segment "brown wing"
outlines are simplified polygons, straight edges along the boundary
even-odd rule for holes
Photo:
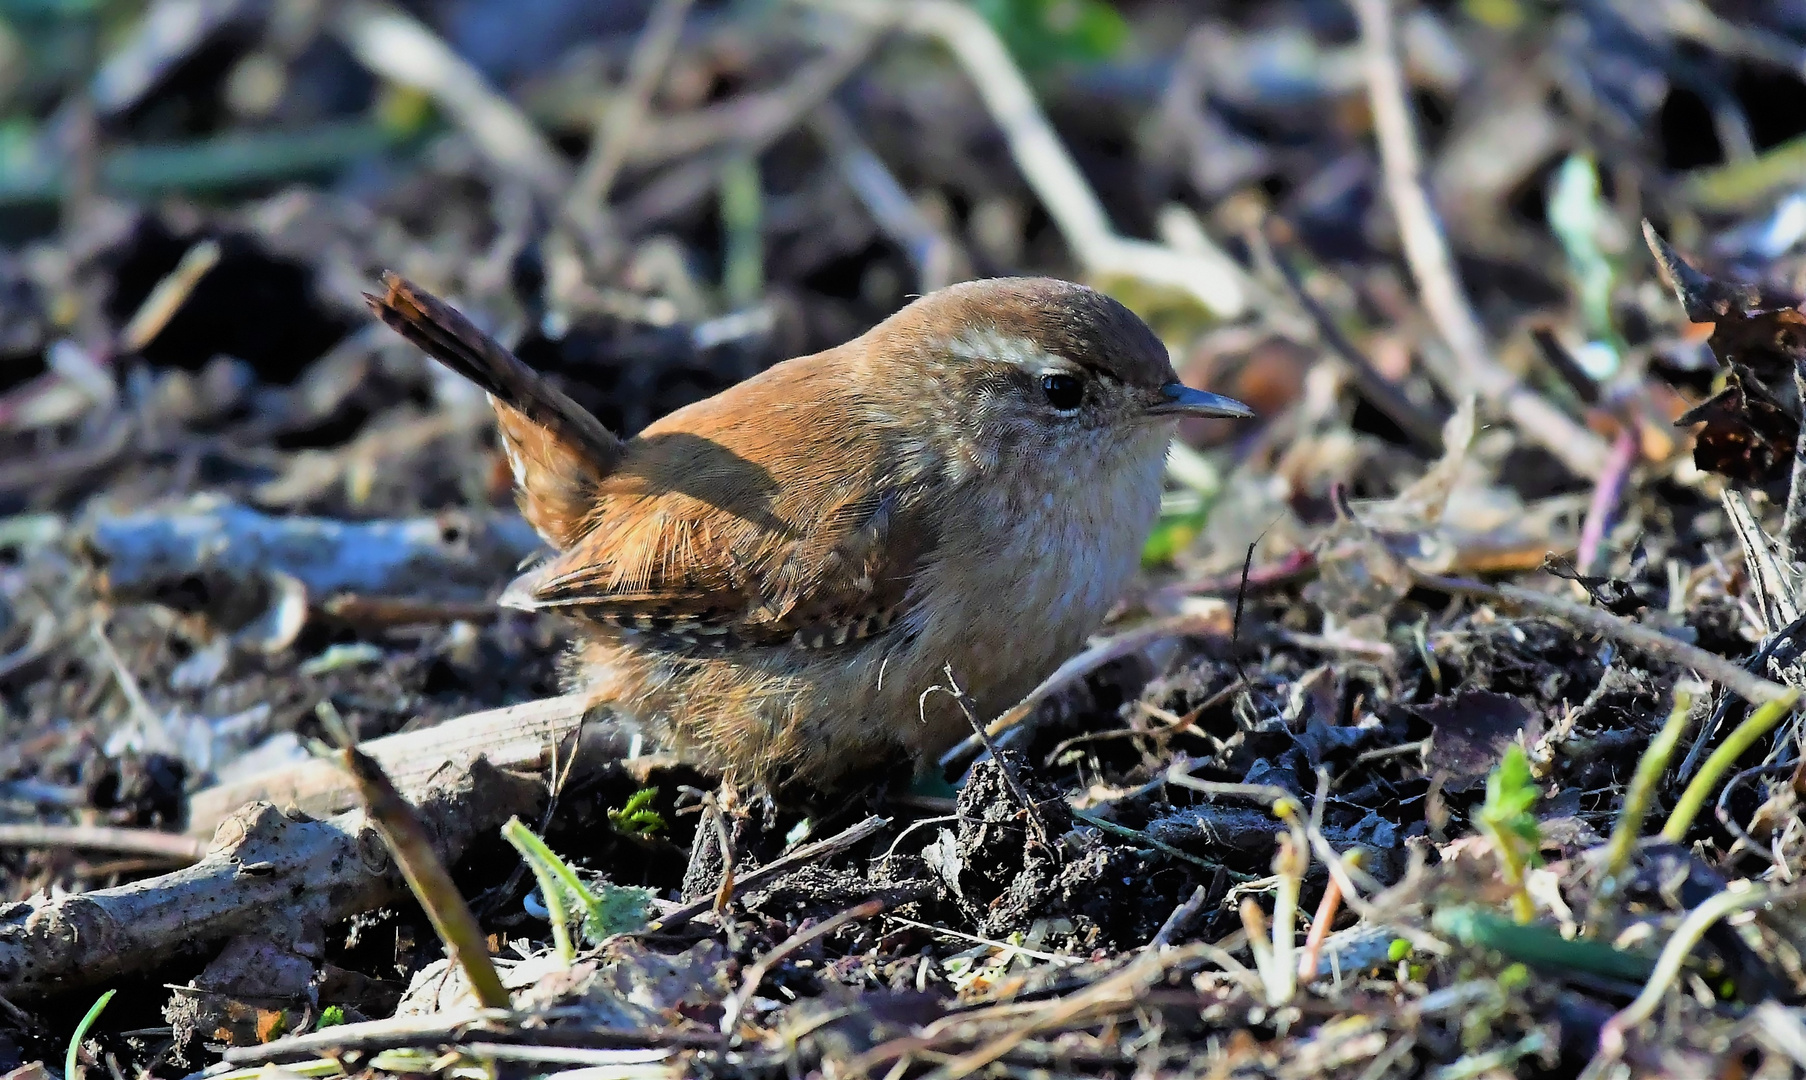
[[[833,352],[789,362],[724,394],[671,415],[631,442],[619,467],[601,482],[589,530],[576,544],[515,583],[503,601],[528,608],[550,608],[686,641],[769,643],[785,641],[822,648],[880,632],[904,610],[916,571],[938,541],[932,510],[883,436],[862,424],[848,424],[845,354]]]

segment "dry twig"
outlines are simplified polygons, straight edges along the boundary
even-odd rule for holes
[[[606,245],[606,199],[644,121],[647,107],[677,45],[692,0],[659,0],[650,14],[634,50],[625,82],[613,97],[595,126],[589,149],[564,204],[566,213],[587,235],[594,251]]]
[[[333,25],[337,33],[360,62],[380,76],[424,91],[455,120],[499,170],[519,177],[542,196],[553,197],[567,189],[570,170],[562,157],[513,103],[490,87],[481,74],[426,26],[411,15],[380,0],[354,0],[339,8]]]
[[[145,829],[92,825],[62,825],[23,823],[0,825],[0,847],[23,847],[82,850],[148,857],[180,863],[193,863],[205,856],[208,844],[200,838]]]
[[[462,968],[473,992],[484,1008],[508,1009],[512,1002],[487,952],[486,937],[435,849],[431,836],[418,813],[371,757],[351,745],[341,751],[340,764],[355,782],[368,817],[394,857],[411,891],[424,909],[453,962]]]
[[[761,958],[748,972],[741,988],[726,1003],[720,1025],[723,1034],[733,1038],[745,1008],[760,985],[776,964],[795,951],[835,932],[848,924],[874,916],[884,909],[884,901],[874,898],[842,912],[813,927],[793,935]]]
[[[890,823],[889,819],[874,815],[831,837],[805,845],[753,871],[738,876],[733,885],[736,893],[759,886],[801,866],[846,849],[876,834]],[[670,911],[647,927],[647,932],[669,932],[684,925],[715,906],[717,897],[711,896]]]
[[[1114,660],[1134,654],[1160,640],[1189,635],[1225,636],[1229,631],[1227,610],[1213,610],[1160,619],[1117,635],[1096,641],[1084,651],[1069,659],[1038,685],[1019,703],[986,725],[982,733],[976,733],[943,754],[938,763],[945,769],[971,758],[983,749],[985,738],[995,739],[1030,716],[1039,705],[1060,690]]]
[[[1512,585],[1491,586],[1476,581],[1419,573],[1414,574],[1422,586],[1457,595],[1466,595],[1530,609],[1603,636],[1640,653],[1689,668],[1755,704],[1789,699],[1799,693],[1750,672],[1735,662],[1610,613]]]
[[[951,0],[912,0],[899,8],[884,4],[833,0],[833,9],[866,20],[889,19],[901,12],[901,24],[908,30],[936,39],[956,57],[1003,135],[1017,164],[1087,273],[1096,277],[1125,277],[1189,294],[1221,319],[1239,318],[1249,307],[1240,268],[1218,250],[1205,256],[1122,236],[1115,230],[1097,196],[1048,122],[1027,82],[990,23],[974,7]]]
[[[1504,413],[1526,435],[1582,477],[1596,478],[1604,472],[1608,452],[1600,438],[1520,383],[1517,377],[1494,361],[1483,330],[1464,293],[1445,238],[1424,184],[1421,157],[1395,41],[1392,0],[1353,0],[1365,47],[1369,99],[1388,193],[1407,260],[1426,309],[1455,360],[1455,370],[1446,373],[1443,381],[1456,399],[1473,392]]]

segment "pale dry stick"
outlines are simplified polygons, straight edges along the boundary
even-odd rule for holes
[[[1196,918],[1206,902],[1208,891],[1206,886],[1200,885],[1195,888],[1191,896],[1172,911],[1149,943],[1149,948],[1158,950],[1172,944],[1173,939],[1185,931]]]
[[[580,731],[595,760],[626,755],[631,736],[623,726],[607,720],[584,725],[588,696],[579,693],[470,714],[431,727],[378,738],[361,746],[410,797],[430,786],[439,775],[468,767],[480,757],[496,768],[520,772],[536,771],[548,763],[548,747],[557,746]],[[333,761],[313,758],[196,792],[189,800],[189,833],[210,836],[218,824],[247,803],[262,801],[298,809],[319,817],[341,813],[359,805],[356,791]]]
[[[890,819],[875,815],[865,819],[834,836],[802,846],[756,870],[737,876],[735,892],[744,892],[798,867],[850,847],[878,833],[890,823]],[[670,932],[712,909],[716,900],[714,895],[672,910],[647,927],[647,932]]]
[[[76,849],[113,854],[143,856],[185,864],[196,862],[205,855],[209,845],[201,838],[146,829],[94,825],[0,824],[0,847]]]
[[[183,951],[246,934],[267,934],[273,925],[303,936],[395,900],[401,885],[364,812],[356,811],[328,820],[284,812],[260,802],[226,818],[201,861],[153,878],[84,893],[34,898],[13,906],[10,919],[0,923],[0,995],[35,999],[150,971]],[[512,814],[533,815],[543,806],[543,786],[536,780],[475,762],[443,768],[409,796],[430,822],[434,848],[452,861]]]
[[[1288,1004],[1297,993],[1298,971],[1295,930],[1299,895],[1303,878],[1309,867],[1310,849],[1302,826],[1289,820],[1293,833],[1280,835],[1272,867],[1279,880],[1275,901],[1272,940],[1272,981],[1269,985],[1269,1004],[1276,1006]]]
[[[632,1069],[633,1066],[650,1066],[666,1061],[680,1052],[674,1047],[656,1047],[625,1049],[471,1041],[460,1045],[456,1049],[465,1060],[477,1064],[487,1073],[494,1069],[490,1062],[509,1061],[537,1064],[588,1066],[606,1070],[605,1076],[617,1077],[681,1076],[685,1074],[675,1069],[646,1071]],[[558,1071],[547,1074],[532,1070],[537,1075],[561,1075]],[[372,1061],[372,1072],[379,1067]]]
[[[1258,902],[1252,897],[1245,897],[1240,901],[1239,912],[1245,937],[1254,961],[1261,986],[1261,998],[1270,1006],[1276,1007],[1285,1004],[1290,994],[1281,994],[1279,984],[1283,981],[1277,970],[1273,947],[1273,935]]]
[[[1799,571],[1781,556],[1744,493],[1727,487],[1721,494],[1721,503],[1744,552],[1745,567],[1750,580],[1750,590],[1760,607],[1760,615],[1770,633],[1794,622],[1800,616],[1799,603]]]
[[[1084,962],[1076,957],[1045,952],[1010,943],[940,927],[895,915],[888,915],[891,921],[952,939],[990,947],[1008,955],[1013,960],[1017,955],[1064,967],[1076,966]]]
[[[1709,897],[1688,913],[1664,946],[1647,983],[1635,1000],[1603,1024],[1599,1036],[1601,1055],[1610,1060],[1622,1055],[1628,1031],[1649,1018],[1677,976],[1688,955],[1714,923],[1733,914],[1768,902],[1773,897],[1769,890],[1758,884],[1741,891],[1726,890]]]
[[[976,1049],[952,1059],[928,1075],[930,1080],[959,1080],[992,1064],[1040,1031],[1061,1027],[1099,1006],[1134,1000],[1142,986],[1148,985],[1170,969],[1210,955],[1210,946],[1195,944],[1168,951],[1149,951],[1120,971],[1066,997],[1052,1000],[1036,1013],[1031,1014],[1014,1030]]]
[[[172,744],[172,738],[162,717],[149,704],[137,679],[126,666],[108,637],[103,622],[97,618],[91,625],[91,635],[97,649],[113,674],[122,694],[126,698],[131,714],[140,726],[142,737],[155,749],[164,749]]]
[[[1021,72],[988,20],[974,7],[954,0],[915,0],[903,5],[842,0],[805,0],[868,21],[899,16],[903,28],[938,41],[957,58],[1004,137],[1016,164],[1088,274],[1097,277],[1121,276],[1189,294],[1219,318],[1233,320],[1250,307],[1239,266],[1219,250],[1207,255],[1179,252],[1167,246],[1120,236],[1111,224],[1101,202],[1057,136]]]
[[[942,1041],[975,1038],[989,1025],[1007,1024],[1010,1032],[1019,1028],[1024,1018],[1040,1024],[1050,1004],[1042,1001],[1011,1001],[946,1015],[923,1026],[912,1033],[883,1042],[848,1062],[843,1074],[850,1076],[877,1076],[876,1067],[887,1062],[895,1063],[886,1077],[901,1076],[916,1055],[931,1050]],[[1225,974],[1246,993],[1259,993],[1258,977],[1227,951],[1240,946],[1241,932],[1237,931],[1220,944],[1193,943],[1165,952],[1162,958],[1173,967],[1188,966],[1197,959],[1209,960],[1222,966]],[[1065,1020],[1069,1021],[1100,1004],[1092,999]],[[1094,992],[1101,982],[1053,1003],[1070,1002],[1080,994]],[[1103,981],[1118,980],[1130,970],[1125,969]],[[1126,1005],[1134,1006],[1132,994]],[[1156,954],[1142,953],[1143,959]],[[1107,1000],[1101,1004],[1116,1004]]]
[[[1290,299],[1299,307],[1314,330],[1314,340],[1305,344],[1324,344],[1347,365],[1358,391],[1430,454],[1442,454],[1442,430],[1444,421],[1422,410],[1374,367],[1370,359],[1355,346],[1321,302],[1307,290],[1296,269],[1275,250],[1271,262]],[[1265,233],[1249,229],[1250,240],[1265,241]]]
[[[1600,635],[1639,653],[1688,667],[1755,705],[1786,699],[1799,693],[1748,671],[1735,662],[1610,613],[1512,585],[1490,586],[1477,581],[1413,572],[1419,585],[1456,595],[1465,595],[1526,608]]]
[[[1060,690],[1113,661],[1134,654],[1160,640],[1189,635],[1223,636],[1228,630],[1225,611],[1213,610],[1204,612],[1194,612],[1157,620],[1122,633],[1096,641],[1082,652],[1070,658],[1032,690],[1022,701],[987,724],[983,736],[995,739],[1030,716],[1039,705]],[[976,732],[942,755],[938,762],[942,768],[948,768],[978,753],[983,747],[982,737]]]
[[[745,1008],[760,985],[777,963],[795,951],[836,931],[853,922],[869,918],[883,911],[885,902],[874,898],[842,912],[813,927],[793,935],[757,961],[748,972],[740,990],[728,999],[720,1023],[720,1030],[730,1038],[734,1036]]]
[[[810,122],[811,129],[824,146],[843,177],[880,229],[901,247],[917,271],[919,292],[928,293],[953,282],[962,257],[953,239],[927,219],[882,160],[863,139],[844,110],[830,100],[817,109]]]
[[[890,15],[884,13],[834,45],[826,55],[798,71],[780,90],[759,99],[735,137],[713,154],[698,156],[684,164],[672,166],[615,210],[616,226],[625,234],[643,230],[684,210],[719,185],[723,162],[731,157],[756,157],[796,126],[806,114],[818,106],[864,61],[889,25]]]
[[[500,170],[525,180],[537,193],[550,199],[565,191],[569,183],[569,167],[549,142],[515,105],[491,87],[479,72],[415,17],[381,0],[353,0],[340,8],[332,23],[334,31],[364,67],[383,78],[422,90],[469,134],[483,154]]]
[[[1388,200],[1392,207],[1405,255],[1425,308],[1455,360],[1455,371],[1443,373],[1455,398],[1477,393],[1512,420],[1520,430],[1578,474],[1594,480],[1606,470],[1607,448],[1600,438],[1522,384],[1516,376],[1493,360],[1482,328],[1464,292],[1445,237],[1425,187],[1420,148],[1414,128],[1396,44],[1391,0],[1353,0],[1365,49],[1368,92]]]
[[[595,125],[588,153],[580,167],[564,206],[566,215],[591,236],[592,247],[600,246],[607,216],[604,204],[644,122],[651,98],[672,57],[693,0],[658,0],[637,40],[623,85],[618,89]]]
[[[1796,565],[1806,559],[1806,423],[1802,423],[1797,437],[1780,541],[1784,557]],[[1802,408],[1806,410],[1806,361],[1796,361],[1794,376],[1795,385]]]
[[[172,271],[159,280],[119,334],[119,348],[126,353],[139,353],[156,338],[182,308],[200,282],[219,262],[222,252],[218,240],[210,238],[196,243],[186,251]]]
[[[953,697],[972,728],[999,769],[1007,787],[1022,807],[1029,820],[1035,840],[1058,860],[1060,854],[1052,846],[1049,831],[1036,803],[1022,784],[1013,763],[998,756],[996,747],[975,710],[975,703],[959,684],[950,662],[942,668],[948,683],[947,687],[933,686],[923,693],[923,699],[936,690],[944,691]]]
[[[720,1040],[692,1029],[682,1030],[654,1026],[629,1032],[623,1029],[585,1029],[580,1025],[522,1028],[517,1015],[506,1009],[448,1012],[347,1023],[274,1039],[270,1042],[226,1048],[222,1056],[226,1065],[253,1066],[276,1062],[290,1063],[360,1054],[368,1056],[387,1050],[427,1046],[455,1050],[473,1045],[584,1049],[636,1047],[661,1050],[719,1046]]]

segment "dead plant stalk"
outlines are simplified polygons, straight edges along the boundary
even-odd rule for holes
[[[1455,398],[1474,392],[1507,415],[1528,438],[1547,449],[1577,474],[1595,480],[1606,471],[1607,449],[1601,439],[1536,393],[1523,386],[1516,376],[1493,360],[1483,329],[1463,290],[1446,239],[1425,187],[1420,146],[1414,129],[1401,62],[1396,48],[1392,0],[1353,0],[1364,44],[1368,93],[1382,165],[1387,198],[1393,210],[1404,252],[1425,308],[1455,360],[1453,370],[1439,373]]]

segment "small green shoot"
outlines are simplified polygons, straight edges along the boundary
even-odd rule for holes
[[[619,810],[608,810],[608,819],[612,828],[619,833],[638,838],[647,838],[666,827],[666,823],[662,816],[650,807],[660,791],[657,787],[652,787],[636,791]]]
[[[1527,867],[1539,864],[1540,829],[1532,811],[1539,796],[1524,749],[1515,743],[1506,750],[1501,761],[1488,777],[1484,802],[1480,810],[1478,823],[1498,851],[1506,881],[1513,889],[1513,913],[1519,923],[1527,923],[1534,917],[1534,905],[1526,887],[1525,878]]]
[[[101,995],[85,1014],[73,1032],[66,1052],[64,1074],[65,1080],[76,1080],[79,1075],[77,1071],[80,1047],[90,1029],[116,994],[116,989],[109,989]]]
[[[1577,357],[1595,378],[1606,378],[1614,372],[1625,344],[1615,325],[1610,308],[1617,273],[1598,240],[1608,212],[1602,206],[1598,174],[1592,159],[1576,154],[1562,164],[1547,203],[1547,219],[1564,249],[1590,341],[1585,352]]]
[[[1110,4],[1097,0],[976,0],[974,6],[996,31],[1018,63],[1027,71],[1039,71],[1060,64],[1084,64],[1107,60],[1119,54],[1129,39],[1128,23]]]
[[[1225,485],[1221,467],[1210,458],[1175,440],[1169,448],[1166,473],[1179,487],[1164,497],[1156,524],[1142,552],[1143,568],[1152,569],[1170,564],[1179,553],[1189,547],[1203,530],[1213,506],[1221,495]]]
[[[332,1005],[324,1008],[314,1026],[316,1030],[343,1025],[346,1021],[346,1013],[342,1006]]]
[[[1610,838],[1599,893],[1601,899],[1608,899],[1616,891],[1618,878],[1628,865],[1641,834],[1645,818],[1662,776],[1689,723],[1693,700],[1693,689],[1684,684],[1675,687],[1673,708],[1664,724],[1640,759],[1626,792],[1618,818]]]
[[[1163,507],[1142,553],[1141,559],[1144,569],[1154,569],[1172,564],[1179,553],[1188,548],[1202,531],[1208,516],[1208,506],[1200,501],[1170,509]]]
[[[757,158],[750,155],[736,155],[722,163],[719,181],[720,217],[723,233],[722,291],[729,307],[736,310],[751,307],[758,303],[764,292],[764,236],[765,198]]]
[[[509,820],[502,830],[503,837],[514,846],[534,874],[547,909],[557,950],[566,966],[575,961],[576,948],[570,932],[571,923],[575,921],[586,943],[594,945],[613,935],[638,930],[647,923],[651,909],[651,889],[603,884],[598,891],[593,891],[580,880],[574,869],[557,855],[516,817]]]
[[[1665,840],[1675,843],[1683,842],[1690,827],[1723,774],[1764,735],[1792,711],[1800,696],[1798,689],[1789,689],[1780,697],[1763,703],[1732,731],[1707,759],[1683,792],[1670,815],[1662,834]]]

